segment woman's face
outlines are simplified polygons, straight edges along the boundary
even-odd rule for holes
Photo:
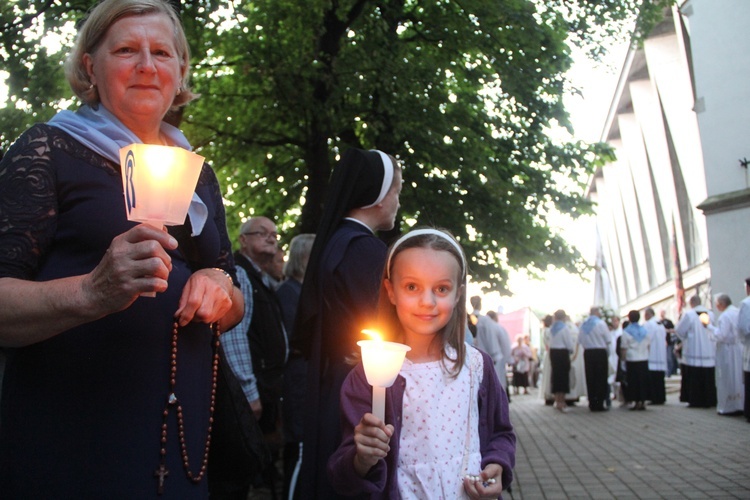
[[[157,125],[168,111],[181,84],[181,62],[176,48],[173,23],[166,15],[154,13],[141,16],[132,16],[121,18],[110,26],[101,43],[94,53],[84,55],[84,62],[92,82],[96,85],[102,105],[139,136],[139,129]]]

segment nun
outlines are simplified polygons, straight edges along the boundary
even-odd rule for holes
[[[317,230],[302,288],[292,340],[292,354],[290,369],[306,387],[305,400],[296,405],[296,411],[304,412],[306,422],[300,461],[291,479],[290,489],[299,491],[312,498],[339,498],[327,481],[326,466],[329,457],[340,445],[339,394],[342,383],[353,365],[346,360],[358,349],[356,342],[363,339],[361,330],[373,324],[387,248],[376,232],[394,229],[402,182],[401,168],[395,158],[378,150],[348,149],[334,169],[321,222]]]

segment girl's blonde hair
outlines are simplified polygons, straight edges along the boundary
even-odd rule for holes
[[[68,57],[65,67],[65,73],[72,90],[84,103],[94,107],[99,104],[100,100],[97,88],[92,85],[82,57],[87,53],[94,54],[110,27],[117,21],[124,17],[154,14],[162,14],[167,16],[173,24],[173,34],[182,76],[179,94],[175,96],[171,107],[173,111],[199,97],[189,89],[189,65],[190,53],[183,27],[175,10],[169,3],[163,0],[104,0],[95,6],[88,15],[78,33],[73,48]]]
[[[454,256],[458,262],[460,270],[457,279],[458,292],[457,303],[448,322],[436,338],[441,344],[442,360],[447,371],[454,377],[458,375],[465,361],[466,356],[465,333],[467,326],[466,258],[461,247],[450,232],[444,229],[426,228],[407,233],[394,243],[389,249],[383,276],[383,281],[389,278],[394,264],[399,253],[410,248],[424,248],[447,252]],[[404,336],[402,326],[397,315],[396,308],[391,302],[385,286],[381,284],[378,307],[378,324],[380,331],[389,336],[389,340],[401,342]],[[456,352],[455,360],[449,357],[445,349],[446,344],[452,347]]]

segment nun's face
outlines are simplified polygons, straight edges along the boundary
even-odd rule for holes
[[[397,212],[400,206],[399,198],[402,187],[402,175],[400,169],[395,169],[393,183],[389,191],[380,204],[382,207],[382,217],[381,224],[375,230],[389,230],[393,229]]]

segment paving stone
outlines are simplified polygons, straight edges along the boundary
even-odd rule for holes
[[[715,409],[689,409],[678,400],[679,377],[674,377],[668,381],[669,388],[666,405],[648,407],[647,411],[633,412],[614,406],[610,412],[590,413],[584,397],[568,414],[561,414],[538,398],[534,389],[530,395],[514,396],[510,406],[511,418],[517,434],[518,444],[513,492],[503,496],[514,500],[572,498],[616,499],[750,498],[750,456],[746,453],[750,448],[750,425],[742,418],[717,416]]]

